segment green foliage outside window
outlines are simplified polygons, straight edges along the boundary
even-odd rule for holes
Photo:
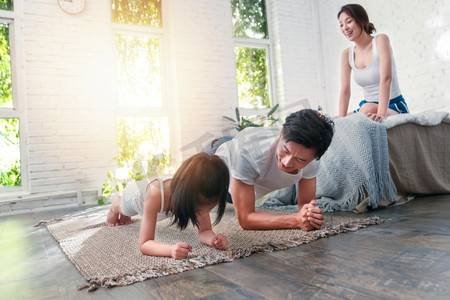
[[[21,184],[21,178],[20,161],[16,160],[15,163],[11,164],[10,166],[5,168],[5,170],[0,170],[0,186],[10,186],[8,187],[16,186],[20,186]]]
[[[267,59],[266,50],[264,49],[245,47],[235,47],[236,65],[236,74],[238,86],[238,91],[239,107],[248,108],[266,108],[271,106],[269,83],[269,78],[267,64]]]
[[[121,178],[115,174],[110,170],[107,175],[107,179],[102,188],[102,197],[98,203],[103,203],[105,198],[107,198],[115,191],[122,192],[128,182],[141,180],[147,177],[163,174],[173,173],[171,161],[167,118],[120,118],[118,125],[118,155],[115,159],[119,167],[127,170],[127,174]]]
[[[236,75],[238,87],[239,108],[266,108],[271,107],[269,73],[270,75],[269,64],[268,49],[264,46],[257,47],[245,45],[245,42],[238,41],[240,45],[235,47]],[[233,35],[237,38],[244,38],[256,40],[269,39],[265,0],[231,0],[232,7],[233,29]]]
[[[234,37],[257,38],[264,39],[268,38],[267,19],[266,13],[265,0],[232,0],[233,31]]]
[[[118,81],[119,105],[130,107],[141,107],[145,106],[160,107],[162,104],[160,46],[159,39],[146,36],[137,36],[120,34],[116,34],[116,48],[118,60]]]
[[[160,118],[120,118],[118,125],[118,147],[119,151],[117,161],[122,165],[126,162],[144,161],[148,159],[148,157],[153,157],[155,152],[161,153],[168,150],[168,139],[164,130],[167,120]]]
[[[148,26],[158,28],[162,27],[161,0],[112,0],[112,18],[113,22],[125,24],[136,25]]]
[[[7,10],[12,11],[13,9],[13,0],[0,0],[0,9],[3,10]]]
[[[9,32],[9,28],[8,24],[0,23],[0,107],[12,107],[12,79],[11,70],[10,51]]]
[[[21,186],[20,151],[19,126],[19,120],[16,118],[2,118],[0,121],[0,186]]]
[[[0,186],[21,186],[20,145],[19,132],[19,119],[15,118],[0,118]],[[5,23],[0,23],[0,109],[13,109],[12,80],[9,32],[9,24]],[[12,8],[12,1],[0,1],[0,9]]]

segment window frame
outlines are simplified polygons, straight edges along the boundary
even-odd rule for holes
[[[274,71],[275,65],[274,59],[272,53],[274,53],[273,48],[271,26],[271,15],[270,8],[268,5],[269,1],[265,0],[267,30],[268,32],[268,38],[260,38],[262,39],[243,37],[235,37],[233,34],[233,51],[234,63],[235,75],[236,73],[236,57],[234,53],[236,47],[246,47],[262,49],[266,49],[266,58],[268,70],[269,86],[270,103],[271,103],[270,107],[264,108],[243,108],[239,106],[240,104],[239,95],[236,90],[237,107],[243,116],[258,115],[266,115],[275,105],[279,103],[276,97],[277,94],[275,90],[276,86],[275,81],[276,80]],[[238,87],[237,80],[235,85]],[[230,3],[232,5],[231,0]],[[236,74],[235,79],[236,81]]]
[[[115,118],[115,123],[116,141],[117,139],[117,130],[119,122],[119,118],[144,118],[167,117],[169,126],[169,142],[172,165],[174,164],[176,155],[175,146],[175,129],[173,125],[173,115],[171,110],[169,109],[170,105],[169,88],[168,84],[169,80],[169,66],[166,64],[168,55],[167,45],[168,41],[167,27],[167,21],[165,15],[166,5],[165,1],[161,1],[161,18],[162,20],[161,27],[155,27],[140,25],[127,24],[117,23],[113,21],[111,15],[112,41],[112,47],[114,54],[115,63],[114,65],[115,75],[114,79],[117,84],[119,72],[118,67],[119,56],[118,58],[115,39],[117,34],[140,37],[145,36],[149,38],[156,38],[159,40],[160,54],[161,97],[162,103],[161,107],[131,107],[119,105],[119,95],[116,90],[116,94],[114,105],[116,109]],[[112,15],[112,1],[109,7]]]
[[[4,107],[0,108],[0,118],[16,118],[19,120],[20,162],[21,185],[12,187],[4,186],[0,186],[0,191],[2,194],[0,201],[7,199],[12,195],[20,195],[29,193],[29,175],[27,138],[26,105],[26,101],[23,80],[18,80],[24,78],[23,70],[22,66],[24,65],[23,50],[22,33],[21,29],[22,27],[20,15],[22,11],[22,1],[13,1],[14,11],[0,10],[0,22],[9,24],[10,52],[13,107]]]

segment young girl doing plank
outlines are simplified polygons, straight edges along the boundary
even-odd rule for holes
[[[226,250],[228,246],[227,238],[221,234],[215,234],[212,229],[210,217],[210,212],[214,207],[218,206],[215,222],[216,225],[221,219],[225,209],[229,183],[229,171],[224,162],[218,156],[201,153],[192,156],[184,162],[174,175],[154,177],[128,184],[124,191],[122,198],[118,198],[112,203],[107,216],[106,225],[111,226],[131,224],[131,217],[138,214],[143,217],[140,230],[139,241],[140,252],[146,255],[172,257],[176,259],[185,259],[193,249],[188,243],[180,242],[172,245],[162,244],[154,240],[157,221],[167,217],[172,217],[171,225],[176,224],[181,230],[185,229],[190,222],[198,228],[200,242],[220,250]]]

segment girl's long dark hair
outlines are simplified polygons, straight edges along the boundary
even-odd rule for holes
[[[216,218],[214,225],[220,222],[225,210],[230,178],[228,169],[225,163],[217,156],[204,153],[200,153],[192,156],[185,161],[176,172],[170,184],[170,201],[167,212],[172,214],[172,224],[176,224],[181,230],[185,229],[190,221],[193,225],[198,227],[198,220],[196,214],[199,196],[203,196],[210,204],[218,200],[218,206]]]

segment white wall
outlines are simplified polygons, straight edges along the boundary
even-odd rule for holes
[[[192,0],[169,0],[167,25],[168,24],[169,53],[168,60],[172,68],[168,86],[172,102],[171,109],[175,111],[178,124],[176,128],[180,132],[176,150],[182,152],[184,158],[199,151],[214,136],[220,134],[224,124],[222,115],[231,115],[237,101],[235,75],[234,69],[229,66],[234,66],[234,58],[231,19],[231,5],[228,1]]]
[[[317,108],[318,104],[323,105],[324,93],[320,47],[319,30],[319,25],[316,16],[316,5],[315,1],[307,0],[288,0],[280,1],[272,0],[270,5],[272,16],[272,34],[274,45],[274,52],[276,59],[276,67],[278,100],[282,108],[286,107],[284,114],[300,109],[305,104],[300,100],[307,99],[311,108]]]
[[[33,194],[54,193],[77,189],[76,178],[80,178],[85,189],[98,189],[100,182],[104,181],[106,169],[110,166],[109,160],[116,155],[115,137],[114,92],[115,84],[111,76],[114,72],[114,57],[108,1],[89,1],[85,12],[79,15],[68,15],[59,8],[56,1],[24,1],[22,22],[23,54],[24,58],[22,62],[24,77],[18,80],[23,80],[24,98],[27,108],[27,146],[29,161],[29,181],[28,191]]]
[[[70,16],[58,7],[57,1],[37,0],[22,0],[23,8],[17,21],[21,28],[18,41],[22,46],[23,57],[19,61],[22,102],[26,111],[23,129],[26,135],[25,148],[29,159],[27,169],[29,179],[21,193],[5,194],[0,195],[0,212],[11,211],[20,208],[45,206],[46,198],[51,206],[60,203],[76,203],[76,191],[80,180],[84,201],[95,201],[96,191],[106,179],[106,171],[115,166],[111,159],[117,155],[116,132],[117,101],[116,96],[116,69],[113,35],[114,29],[110,14],[110,0],[88,1],[84,12]],[[230,133],[222,131],[229,125],[222,115],[233,116],[237,101],[237,95],[230,1],[218,0],[167,0],[163,2],[164,16],[164,57],[165,75],[172,130],[173,155],[177,163],[200,150],[213,136],[219,136]],[[310,38],[311,33],[319,30],[312,11],[316,6],[312,0],[291,0],[281,1],[269,0],[268,5],[271,28],[271,37],[274,43],[271,53],[275,59],[274,90],[275,101],[293,110],[302,106],[298,101],[307,98],[316,105],[321,97],[318,38],[312,42]]]
[[[29,160],[27,169],[29,180],[22,194],[0,194],[0,212],[13,210],[20,204],[18,196],[34,201],[20,207],[38,207],[51,197],[52,205],[65,202],[58,195],[76,200],[77,178],[81,180],[85,201],[94,201],[95,192],[106,179],[106,171],[114,166],[111,160],[116,154],[116,83],[113,35],[110,13],[110,0],[87,1],[87,8],[80,15],[68,15],[59,8],[56,1],[40,0],[23,0],[23,11],[18,22],[21,32],[18,43],[23,45],[19,62],[21,95],[25,111],[25,147]],[[173,153],[177,163],[196,152],[213,136],[223,135],[228,123],[222,116],[233,116],[237,101],[231,15],[231,6],[228,0],[165,0],[164,5],[166,86],[172,121]],[[329,114],[337,113],[339,86],[339,64],[341,51],[350,45],[339,31],[336,15],[341,5],[347,3],[340,0],[268,0],[270,33],[273,44],[271,51],[274,61],[274,100],[281,104],[280,112],[284,115],[305,105],[301,100],[307,98],[312,109],[321,104]],[[448,106],[450,95],[448,87],[450,66],[449,38],[450,2],[444,0],[428,1],[410,0],[384,1],[361,1],[379,32],[386,32],[390,37],[396,58],[401,88],[412,111]],[[355,104],[362,96],[362,91],[354,85],[353,98]]]
[[[386,33],[390,39],[396,61],[400,87],[409,107],[412,113],[428,109],[438,109],[450,106],[450,1],[444,0],[427,1],[415,0],[402,0],[394,1],[386,0],[368,1],[353,1],[364,6],[368,13],[370,21],[375,25],[378,33]],[[340,56],[343,50],[353,44],[340,33],[337,18],[337,14],[341,6],[351,2],[340,0],[320,0],[318,2],[325,75],[327,104],[327,110],[331,114],[338,114],[339,88]],[[361,88],[352,81],[352,95],[350,107],[356,107],[358,102],[363,99]]]

